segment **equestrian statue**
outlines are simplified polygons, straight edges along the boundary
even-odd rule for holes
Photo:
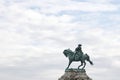
[[[88,54],[84,54],[82,51],[81,45],[82,46],[81,44],[78,44],[78,46],[75,50],[73,53],[73,51],[69,49],[65,49],[63,52],[66,57],[68,57],[69,61],[69,63],[66,69],[66,70],[69,69],[70,64],[74,61],[77,61],[75,62],[80,61],[81,63],[82,64],[78,66],[78,68],[79,70],[81,66],[82,68],[80,69],[84,69],[86,65],[86,62],[84,61],[88,61],[92,66],[93,64],[93,63],[90,59],[89,55]]]

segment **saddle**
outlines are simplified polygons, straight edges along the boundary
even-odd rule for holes
[[[80,53],[76,53],[74,57],[76,61],[77,60],[80,60],[82,58],[82,54],[79,52]]]

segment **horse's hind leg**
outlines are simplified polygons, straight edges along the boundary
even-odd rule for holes
[[[81,68],[84,69],[86,65],[86,62],[84,62],[84,66]]]

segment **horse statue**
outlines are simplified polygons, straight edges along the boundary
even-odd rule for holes
[[[66,57],[68,57],[69,61],[69,63],[66,69],[66,70],[69,69],[70,64],[74,61],[80,61],[81,63],[82,64],[78,66],[78,68],[79,70],[81,66],[84,66],[80,69],[84,69],[86,65],[85,59],[86,60],[92,65],[93,65],[93,63],[90,59],[89,55],[87,54],[83,54],[81,58],[77,56],[72,56],[75,54],[72,50],[68,49],[64,50],[63,52]]]

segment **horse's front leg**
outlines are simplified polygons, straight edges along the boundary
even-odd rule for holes
[[[83,64],[82,60],[81,62],[81,66],[80,64],[78,67],[79,70],[80,68]]]
[[[73,61],[69,61],[68,67],[65,69],[67,70],[72,62]]]

